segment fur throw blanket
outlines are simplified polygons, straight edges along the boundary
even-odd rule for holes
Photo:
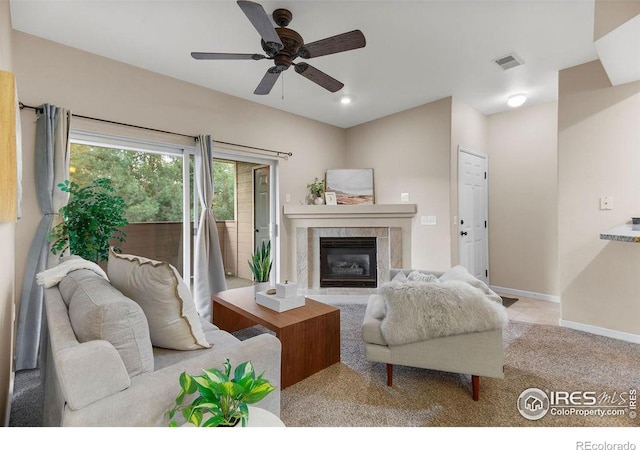
[[[402,345],[439,337],[498,329],[504,327],[508,322],[506,308],[499,303],[487,298],[484,292],[464,281],[452,280],[439,283],[385,283],[380,289],[386,308],[386,314],[381,324],[381,332],[388,345]]]
[[[37,274],[36,279],[37,284],[44,286],[46,288],[52,287],[58,284],[71,271],[82,269],[88,269],[93,271],[104,278],[109,281],[107,276],[100,266],[93,262],[84,259],[76,255],[72,255],[64,258],[58,265]]]

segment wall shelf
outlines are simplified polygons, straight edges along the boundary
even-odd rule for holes
[[[640,243],[640,225],[625,224],[611,229],[605,232],[600,234],[600,239],[607,240],[617,241],[622,242],[627,242]]]

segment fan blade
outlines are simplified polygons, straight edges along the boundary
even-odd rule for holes
[[[263,7],[257,3],[249,1],[238,0],[237,3],[265,42],[268,47],[272,49],[274,54],[284,47],[281,40],[275,30]]]
[[[260,60],[266,58],[264,55],[256,54],[248,54],[226,53],[218,53],[196,52],[192,52],[191,55],[194,59],[199,60]]]
[[[268,69],[264,76],[255,90],[253,94],[260,95],[268,95],[275,84],[280,75],[281,71],[275,67]]]
[[[354,30],[349,32],[324,39],[307,44],[300,48],[298,55],[305,59],[317,57],[346,51],[355,49],[365,47],[366,41],[363,33],[359,30]]]
[[[345,85],[325,73],[306,63],[299,63],[295,65],[295,71],[310,80],[331,92],[337,92]]]

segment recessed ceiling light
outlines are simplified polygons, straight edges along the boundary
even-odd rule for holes
[[[525,94],[520,93],[518,94],[510,95],[507,102],[510,107],[518,107],[525,103],[525,102],[527,98]]]
[[[346,97],[342,97],[340,101],[343,105],[349,104],[353,101],[352,100],[350,97],[344,96]]]

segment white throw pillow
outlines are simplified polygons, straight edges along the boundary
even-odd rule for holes
[[[428,283],[439,282],[439,280],[435,275],[422,273],[418,271],[412,271],[407,277],[408,282],[409,281],[418,282],[424,282]]]
[[[108,275],[112,285],[140,305],[148,320],[151,340],[154,346],[178,350],[192,350],[212,347],[205,336],[189,289],[175,268],[166,262],[156,261],[144,257],[115,253],[111,248],[108,263]]]
[[[440,278],[441,282],[453,280],[459,281],[463,281],[472,282],[477,279],[462,265],[456,265],[443,274]]]
[[[485,284],[485,283],[474,276],[462,265],[456,265],[439,277],[439,282],[458,281],[464,281],[481,290],[486,294],[488,298],[501,304],[502,304],[502,299]]]
[[[395,275],[391,281],[394,282],[404,283],[407,282],[407,276],[403,273],[405,272],[400,271]]]

